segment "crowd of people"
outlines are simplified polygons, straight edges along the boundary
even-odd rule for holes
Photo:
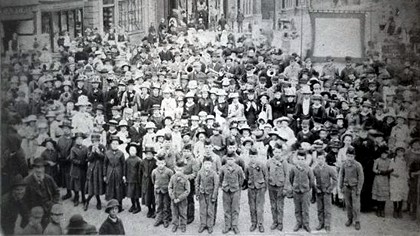
[[[213,40],[203,41],[200,37],[203,31],[171,32],[158,37],[153,30],[139,42],[130,42],[125,34],[117,33],[100,34],[95,28],[73,39],[59,40],[59,57],[37,44],[31,51],[16,50],[7,54],[2,66],[2,211],[1,224],[4,234],[124,234],[123,220],[116,215],[125,210],[135,215],[146,207],[148,218],[155,218],[154,226],[169,227],[172,220],[172,231],[186,232],[187,224],[193,222],[198,207],[199,232],[213,232],[217,209],[222,205],[224,216],[224,232],[239,233],[240,198],[241,194],[247,193],[251,217],[250,231],[264,232],[264,205],[267,189],[273,218],[270,230],[283,230],[284,198],[293,198],[296,220],[295,232],[302,228],[310,233],[309,208],[311,202],[316,203],[319,223],[315,230],[331,230],[331,206],[346,208],[348,220],[345,225],[361,229],[360,212],[376,211],[377,217],[385,217],[385,203],[393,202],[393,218],[403,218],[403,204],[411,215],[416,213],[420,167],[419,62],[407,60],[402,68],[396,67],[378,53],[372,53],[360,63],[349,57],[345,57],[345,66],[342,70],[332,57],[327,57],[322,69],[315,69],[310,58],[302,58],[294,52],[290,54],[253,38],[251,34],[236,35],[223,31]],[[60,225],[63,217],[63,202],[72,200],[74,207],[81,207],[86,211],[102,210],[101,195],[107,200],[105,209],[109,216],[99,228],[86,222],[80,214],[72,216],[66,229]],[[132,201],[129,209],[123,209],[122,201]],[[96,210],[89,206],[94,196],[96,200]],[[218,202],[218,194],[222,194],[222,202]]]

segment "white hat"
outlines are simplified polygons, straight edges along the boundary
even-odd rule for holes
[[[147,122],[145,126],[145,129],[156,129],[156,125],[152,122]]]
[[[78,97],[78,102],[74,105],[77,106],[88,106],[92,104],[88,101],[88,97],[84,95],[82,95]]]

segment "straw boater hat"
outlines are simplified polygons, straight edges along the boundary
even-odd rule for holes
[[[284,117],[280,117],[276,119],[275,119],[273,123],[275,124],[279,122],[285,121],[289,123],[290,123],[290,118],[283,116]]]
[[[88,106],[92,104],[88,101],[88,97],[84,95],[80,95],[82,96],[79,96],[78,101],[75,105],[76,106]]]
[[[145,126],[145,129],[156,129],[156,125],[152,122],[147,122]]]

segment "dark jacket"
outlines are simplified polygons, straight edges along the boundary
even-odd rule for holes
[[[108,217],[103,223],[100,228],[99,231],[99,235],[125,235],[125,232],[123,224],[121,220],[121,219],[118,218],[116,222],[114,222]]]
[[[46,174],[43,180],[39,183],[33,174],[25,178],[25,182],[27,185],[26,189],[26,193],[28,196],[28,201],[30,209],[36,206],[43,206],[44,210],[48,212],[54,204],[58,203],[60,195],[57,185],[52,178],[52,177]]]

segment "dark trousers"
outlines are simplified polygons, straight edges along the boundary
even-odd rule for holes
[[[293,192],[293,197],[295,208],[295,215],[297,223],[298,224],[296,225],[309,227],[309,208],[311,195],[309,191],[303,193]]]
[[[172,223],[177,226],[185,227],[187,222],[187,205],[188,203],[186,199],[182,201],[177,203],[174,203],[174,201],[171,201],[172,217]]]
[[[216,201],[212,203],[211,197],[212,199],[212,194],[199,193],[199,202],[200,222],[201,226],[209,227],[213,227],[214,226],[215,216],[215,205]]]
[[[343,190],[344,191],[344,195],[347,213],[348,219],[353,221],[355,222],[359,222],[360,212],[360,195],[357,194],[357,187],[355,186],[345,186]]]
[[[317,207],[317,211],[319,223],[321,225],[330,227],[331,225],[331,210],[332,206],[331,199],[332,201],[331,193],[317,193],[317,199],[316,197]]]
[[[195,191],[191,190],[187,198],[187,218],[189,222],[192,222],[194,220],[195,210],[195,204],[194,197]],[[194,180],[190,180],[190,186],[195,186]],[[194,189],[193,187],[192,189]]]
[[[228,228],[238,227],[238,223],[240,208],[240,202],[241,190],[239,190],[234,192],[228,191],[223,191],[223,205],[224,211],[225,227]]]
[[[251,220],[251,224],[256,225],[263,225],[264,221],[264,210],[265,196],[266,188],[254,189],[248,188],[248,200],[250,211]]]
[[[278,224],[283,225],[284,202],[284,200],[283,187],[279,187],[269,186],[269,194],[271,209],[273,221],[273,224]]]
[[[170,217],[170,198],[168,193],[161,193],[155,192],[156,204],[156,221],[159,221],[168,222]]]

